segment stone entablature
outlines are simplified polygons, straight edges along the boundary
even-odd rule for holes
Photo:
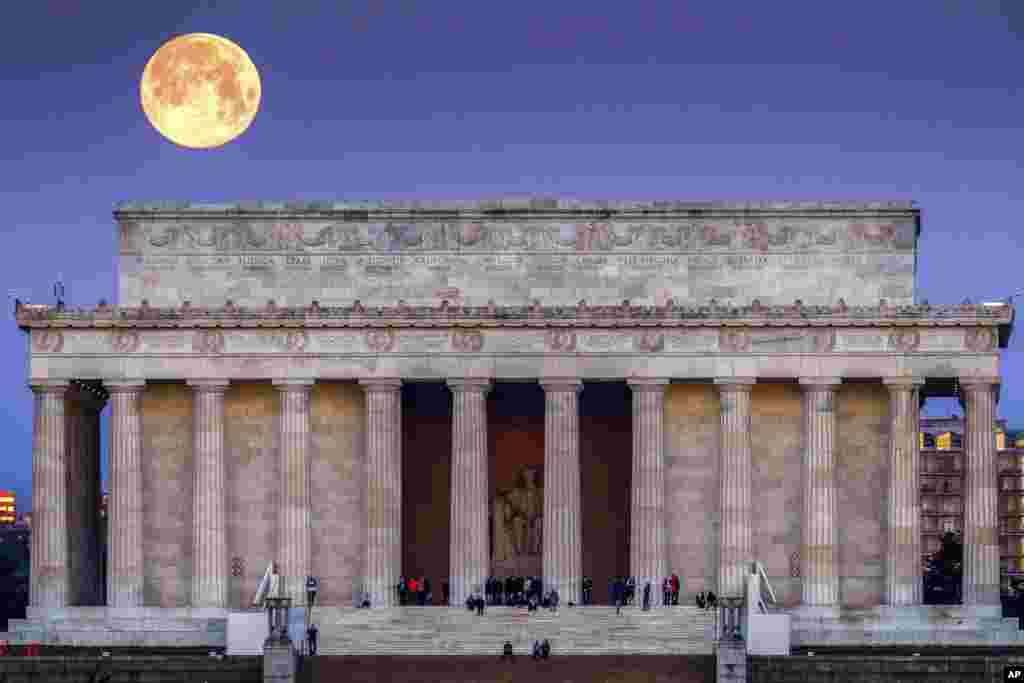
[[[518,201],[415,203],[308,202],[207,205],[182,203],[126,203],[114,210],[120,231],[119,301],[124,304],[177,305],[186,300],[205,305],[228,291],[246,306],[274,297],[291,306],[316,297],[330,305],[357,298],[372,306],[402,298],[420,306],[446,299],[478,305],[492,298],[501,304],[522,305],[537,297],[562,305],[575,302],[584,291],[595,303],[606,304],[629,298],[646,304],[719,298],[743,305],[758,297],[772,304],[800,298],[812,304],[844,298],[855,304],[887,298],[898,303],[913,303],[919,212],[910,202],[700,203],[674,202],[577,202],[539,199]]]

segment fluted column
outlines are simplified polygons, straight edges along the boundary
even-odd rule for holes
[[[919,486],[920,458],[918,438],[919,424],[919,387],[924,383],[921,378],[888,378],[884,380],[890,392],[890,428],[887,547],[885,603],[891,606],[913,606],[922,604],[921,542]]]
[[[577,379],[546,379],[541,382],[545,395],[543,538],[543,579],[546,589],[556,588],[563,603],[581,604],[582,550],[578,396],[583,384]]]
[[[308,456],[310,433],[309,397],[314,380],[274,380],[273,385],[280,397],[278,423],[281,483],[281,502],[278,518],[278,562],[283,581],[284,596],[292,598],[292,605],[304,605],[306,600],[305,585],[306,578],[311,572],[311,523]]]
[[[483,593],[483,584],[490,571],[488,520],[488,469],[486,395],[490,387],[490,381],[486,379],[450,379],[447,383],[453,394],[453,414],[451,488],[450,575],[450,604],[458,606],[463,604],[471,592]]]
[[[31,537],[30,576],[30,605],[37,607],[66,607],[69,590],[67,526],[66,397],[68,381],[48,381],[29,385],[34,393],[32,487],[33,527]]]
[[[107,393],[98,387],[93,387],[80,403],[82,425],[82,477],[78,487],[82,499],[83,517],[83,584],[81,605],[103,605],[102,571],[104,546],[100,513],[102,499],[100,415],[107,400]]]
[[[841,378],[800,378],[803,395],[803,505],[801,557],[803,583],[801,604],[805,607],[835,609],[838,605],[838,583],[835,528],[836,518],[836,491],[834,476],[835,403],[837,387],[841,382]]]
[[[751,411],[751,391],[755,378],[722,378],[715,380],[720,396],[720,469],[721,529],[718,591],[722,596],[746,596],[746,581],[753,556],[751,506],[752,450],[750,427]]]
[[[998,533],[997,457],[994,431],[996,378],[960,378],[960,386],[966,403],[965,456],[964,527],[963,534],[963,605],[979,607],[1000,607],[1000,551]]]
[[[373,606],[392,606],[398,601],[393,588],[401,575],[401,379],[370,379],[360,381],[366,393],[366,416],[367,538],[364,574],[364,587]]]
[[[142,439],[141,398],[145,381],[106,381],[111,403],[108,474],[110,487],[108,516],[109,530],[108,553],[107,601],[109,607],[138,607],[143,605],[143,565],[142,542],[143,510],[141,464]]]
[[[663,409],[665,389],[668,379],[629,379],[628,383],[633,393],[632,404],[632,435],[633,439],[632,470],[630,554],[630,574],[635,577],[638,596],[642,596],[644,587],[649,580],[651,584],[651,605],[660,605],[662,601],[661,582],[667,573]]]
[[[193,390],[193,447],[194,465],[193,488],[193,517],[191,605],[195,607],[209,607],[226,608],[228,604],[228,563],[225,498],[225,468],[224,395],[229,383],[223,380],[198,380],[188,382]]]

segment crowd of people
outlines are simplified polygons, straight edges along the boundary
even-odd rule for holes
[[[466,599],[466,607],[481,614],[485,606],[509,606],[524,607],[532,611],[540,608],[557,609],[561,598],[556,590],[543,591],[541,578],[534,576],[511,576],[503,578],[490,577],[485,580],[482,594],[475,592]],[[609,588],[610,603],[619,607],[635,605],[639,596],[643,609],[650,609],[653,592],[657,587],[647,580],[638,592],[637,578],[630,576],[617,576],[611,580]],[[403,606],[414,605],[424,606],[433,603],[430,579],[422,577],[401,577],[395,588],[399,605]],[[679,605],[680,578],[674,573],[661,579],[662,606]],[[581,605],[593,605],[593,579],[584,576],[581,581]],[[696,598],[697,606],[703,609],[712,608],[718,604],[714,593],[701,591]],[[442,583],[442,604],[448,604],[448,583]]]

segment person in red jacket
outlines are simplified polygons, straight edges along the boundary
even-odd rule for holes
[[[679,578],[677,574],[673,573],[671,577],[672,599],[672,605],[678,605],[679,593],[680,587],[680,583]]]

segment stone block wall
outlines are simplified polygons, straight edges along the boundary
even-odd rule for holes
[[[277,510],[280,503],[280,471],[277,447],[276,418],[279,400],[277,393],[269,382],[232,383],[224,396],[227,499],[227,532],[229,561],[239,557],[245,570],[240,577],[231,576],[229,582],[229,605],[233,608],[247,608],[274,554],[277,535]]]
[[[144,565],[143,601],[146,606],[184,607],[189,605],[192,567],[193,479],[192,407],[191,390],[184,382],[147,383],[141,398],[142,418],[143,557]]]
[[[352,605],[355,599],[353,593],[362,577],[366,530],[365,495],[365,397],[362,387],[352,382],[325,382],[314,384],[311,396],[310,494],[312,510],[311,552],[313,573],[321,578],[321,591],[317,604]]]

